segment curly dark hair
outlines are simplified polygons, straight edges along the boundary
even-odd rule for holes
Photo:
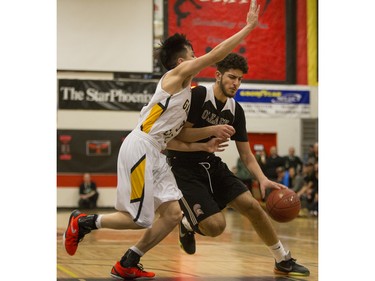
[[[193,49],[190,41],[186,37],[186,35],[178,33],[173,34],[175,35],[169,37],[165,40],[161,42],[159,48],[155,51],[162,65],[168,70],[172,69],[177,66],[177,59],[185,55],[187,51],[186,47],[190,47]]]
[[[248,65],[246,59],[242,56],[235,53],[231,53],[228,55],[221,61],[216,64],[217,68],[217,70],[221,72],[222,73],[224,73],[230,69],[238,69],[242,71],[245,75],[248,71]]]

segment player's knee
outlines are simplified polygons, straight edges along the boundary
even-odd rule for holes
[[[182,212],[178,203],[176,202],[167,202],[169,203],[165,203],[159,208],[159,212],[160,216],[161,217],[166,220],[171,224],[177,225],[182,219]]]
[[[264,211],[260,204],[256,199],[252,198],[249,200],[249,204],[248,204],[243,208],[245,208],[245,212],[250,213],[257,213],[262,212]]]
[[[264,210],[263,209],[258,201],[254,197],[250,196],[246,196],[246,194],[239,198],[238,199],[233,201],[231,205],[234,209],[238,211],[242,214],[245,215],[249,213],[256,213],[261,212]]]
[[[220,212],[220,215],[214,215],[210,217],[207,218],[199,223],[199,228],[203,234],[204,233],[207,236],[214,237],[218,236],[223,233],[226,227],[226,222],[224,217]]]
[[[176,204],[176,205],[169,209],[167,215],[169,219],[171,222],[172,223],[177,225],[182,219],[182,213],[180,208],[178,204]]]

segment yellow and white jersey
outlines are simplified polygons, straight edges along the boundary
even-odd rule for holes
[[[161,86],[164,76],[160,80],[157,86],[155,93],[150,101],[141,111],[139,120],[135,130],[139,130],[147,134],[158,143],[161,145],[162,150],[166,148],[166,144],[179,133],[186,121],[188,112],[190,107],[191,97],[191,90],[190,85],[174,95],[171,95],[163,90]]]

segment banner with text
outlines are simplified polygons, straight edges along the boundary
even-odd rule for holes
[[[144,105],[148,103],[152,97],[155,91],[157,85],[157,81],[149,81],[145,82],[141,81],[115,81],[93,80],[72,80],[60,79],[58,85],[58,109],[102,110],[113,110],[136,111],[140,111]]]
[[[311,118],[310,91],[306,90],[276,90],[254,89],[239,89],[234,99],[239,102],[243,108],[247,117],[280,117],[303,118]]]
[[[169,36],[177,32],[185,34],[192,43],[195,54],[197,57],[204,55],[220,43],[234,34],[246,25],[246,18],[251,0],[208,0],[190,1],[170,0],[168,3],[167,31]],[[233,51],[240,54],[246,58],[249,64],[249,72],[243,76],[245,80],[253,80],[286,81],[286,48],[287,44],[286,39],[286,7],[285,0],[259,0],[260,7],[259,24]],[[209,67],[202,70],[196,77],[203,78],[214,79],[216,67]]]

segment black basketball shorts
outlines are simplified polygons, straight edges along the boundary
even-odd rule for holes
[[[180,165],[177,163],[172,165],[172,171],[176,179],[178,187],[183,192],[183,197],[179,201],[182,210],[191,224],[195,226],[201,221],[210,216],[221,211],[233,200],[241,194],[249,190],[241,180],[232,173],[227,166],[219,157],[216,157],[209,162],[193,163]]]

